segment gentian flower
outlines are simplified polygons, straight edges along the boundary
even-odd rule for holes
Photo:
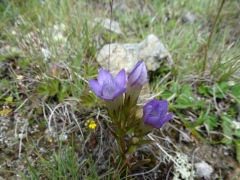
[[[123,94],[127,90],[126,85],[127,81],[126,77],[126,73],[124,69],[123,69],[117,74],[115,78],[107,71],[101,68],[100,68],[98,76],[98,80],[91,80],[89,81],[91,89],[92,89],[99,98],[106,100],[114,100],[114,98]]]
[[[119,112],[122,106],[123,100],[123,95],[126,91],[127,90],[126,86],[127,82],[126,73],[124,69],[123,69],[117,74],[115,78],[107,71],[101,68],[100,68],[98,76],[98,80],[90,80],[89,83],[91,88],[95,93],[98,97],[104,100],[109,114],[113,121],[115,121],[116,124],[116,119],[120,116]]]
[[[137,86],[142,87],[147,81],[147,72],[146,67],[144,62],[140,62],[140,60],[135,66],[133,70],[132,70],[128,76],[128,87],[132,87],[136,85]]]
[[[156,128],[160,128],[167,122],[172,118],[173,114],[172,112],[166,115],[166,114],[168,110],[168,102],[165,100],[160,100],[154,99],[150,101],[143,107],[143,112],[144,124],[147,124],[152,126]]]
[[[143,86],[147,81],[147,70],[144,62],[138,62],[128,76],[128,83],[127,85],[128,89],[126,93],[125,104],[129,104],[128,105],[127,109],[128,108],[130,109],[136,105],[138,97],[139,97],[141,91]]]

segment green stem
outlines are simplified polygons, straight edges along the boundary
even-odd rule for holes
[[[215,18],[213,26],[210,33],[210,36],[209,36],[207,44],[205,46],[205,50],[204,59],[202,72],[203,74],[206,68],[206,63],[207,59],[208,51],[210,44],[211,39],[214,31],[214,29],[216,25],[216,23],[219,17],[221,11],[225,2],[225,0],[222,0],[220,7],[218,11],[218,13],[216,17]]]

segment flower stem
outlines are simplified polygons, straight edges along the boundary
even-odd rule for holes
[[[210,40],[211,42],[212,35],[214,31],[214,29],[216,25],[216,23],[219,17],[221,11],[225,2],[225,0],[222,0],[220,7],[218,11],[218,13],[216,17],[215,18],[213,26],[210,33],[210,36],[209,36],[207,44],[205,44],[205,49],[204,60],[203,64],[202,73],[203,74],[206,68],[206,63],[207,59],[208,51],[210,44]]]

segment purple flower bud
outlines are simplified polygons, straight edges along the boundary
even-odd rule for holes
[[[172,112],[166,115],[166,114],[168,110],[168,102],[165,100],[160,100],[154,99],[150,101],[143,107],[143,113],[144,123],[152,126],[156,128],[160,128],[167,122],[172,118],[173,114]]]
[[[146,67],[144,62],[140,62],[140,60],[135,66],[133,70],[132,70],[128,76],[128,87],[133,87],[131,86],[137,85],[141,87],[147,82],[147,72]]]
[[[130,109],[136,105],[138,97],[139,97],[141,91],[143,86],[147,81],[147,72],[146,67],[144,62],[138,62],[128,76],[128,83],[127,85],[128,89],[126,93],[125,100],[125,105],[127,106],[126,108]]]
[[[125,88],[127,82],[126,73],[124,69],[123,69],[117,74],[115,78],[107,71],[101,68],[100,68],[98,76],[98,80],[91,80],[89,81],[91,89],[92,89],[99,98],[106,100],[112,100],[116,97],[126,92],[127,88]]]

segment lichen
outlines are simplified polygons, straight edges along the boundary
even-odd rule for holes
[[[173,175],[174,174],[173,180],[179,180],[179,178],[185,179],[188,180],[192,180],[194,176],[195,172],[193,171],[192,170],[192,165],[193,164],[189,163],[188,156],[182,153],[177,152],[175,157],[174,158],[175,162],[179,163],[177,164],[179,165],[175,164],[174,165]]]

